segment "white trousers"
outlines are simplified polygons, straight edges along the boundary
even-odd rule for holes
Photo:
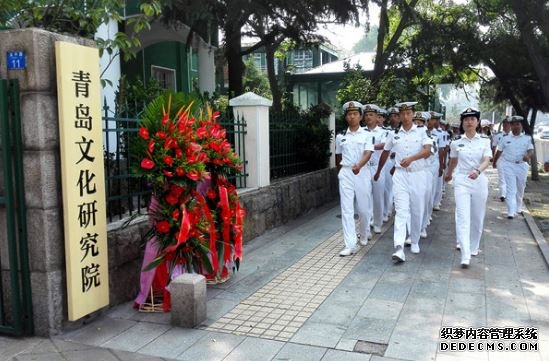
[[[522,210],[522,203],[528,172],[528,164],[525,162],[515,163],[506,161],[502,161],[501,165],[503,168],[506,186],[506,201],[508,213],[508,216],[514,216]]]
[[[407,225],[409,221],[409,232],[412,244],[418,244],[419,242],[425,204],[425,193],[427,188],[425,170],[409,172],[401,168],[397,168],[393,176],[393,193],[396,212],[394,223],[394,247],[403,246],[406,238]]]
[[[461,255],[462,261],[470,259],[472,251],[478,251],[480,240],[483,230],[483,225],[488,194],[488,181],[486,176],[482,174],[475,180],[469,179],[467,174],[456,174],[454,181],[454,190],[456,207],[455,210],[455,219],[457,240],[461,249]]]
[[[384,166],[383,172],[385,172],[385,179],[384,202],[384,217],[389,217],[393,210],[393,192],[392,187],[393,186],[392,175],[389,173],[395,164],[395,161],[389,157],[386,162]]]
[[[385,203],[384,194],[385,190],[386,178],[385,170],[384,169],[380,172],[380,176],[378,180],[374,182],[373,177],[377,169],[377,166],[370,166],[370,172],[372,176],[371,180],[372,184],[372,192],[371,213],[370,213],[373,217],[373,223],[374,227],[381,227],[383,223],[383,218],[385,214],[384,207],[384,201]]]
[[[340,198],[343,231],[345,248],[353,248],[357,246],[357,241],[354,216],[355,212],[354,207],[354,201],[356,197],[359,218],[362,222],[359,222],[359,232],[362,237],[367,237],[369,233],[369,227],[368,223],[361,220],[369,220],[371,216],[369,213],[369,205],[371,202],[371,174],[368,167],[363,167],[357,176],[353,173],[350,167],[342,167],[338,174]]]
[[[500,197],[506,197],[507,191],[506,187],[506,182],[503,161],[502,159],[497,165],[496,163],[498,175],[498,182],[500,193]]]
[[[434,195],[433,184],[434,180],[433,173],[431,167],[425,169],[425,185],[426,183],[425,192],[425,199],[424,204],[425,204],[422,221],[421,231],[426,230],[427,226],[428,226],[430,217],[431,217],[433,205],[433,193]]]
[[[433,202],[433,206],[439,207],[441,206],[442,196],[443,180],[443,176],[439,176],[439,171],[440,165],[437,165],[436,170],[434,174],[434,185]]]

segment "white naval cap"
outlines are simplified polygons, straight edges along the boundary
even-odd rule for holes
[[[515,115],[511,117],[510,122],[522,122],[524,119],[524,117],[516,115]]]
[[[343,104],[342,108],[345,114],[350,111],[358,111],[361,115],[362,113],[363,106],[360,102],[356,101],[349,101],[344,104]]]
[[[506,122],[510,122],[510,116],[506,116],[502,119],[502,123]]]
[[[396,107],[400,110],[398,111],[409,110],[414,110],[414,106],[419,103],[417,102],[413,102],[410,101],[406,102],[401,102],[396,104],[395,107]]]
[[[379,109],[379,114],[384,116],[388,115],[388,111],[385,109],[381,107]]]
[[[363,105],[363,113],[369,112],[380,113],[380,107],[375,104],[370,104],[372,103]]]
[[[414,120],[420,120],[425,122],[429,120],[431,117],[430,113],[428,112],[423,112],[417,111],[419,112],[415,112],[413,119]]]
[[[442,113],[434,112],[436,111],[431,111],[430,114],[431,114],[431,118],[437,118],[437,119],[442,117],[443,115]]]
[[[480,111],[474,108],[470,107],[469,107],[465,109],[464,109],[460,115],[460,119],[462,120],[466,117],[471,116],[475,117],[478,119],[480,119]]]
[[[390,107],[388,110],[388,114],[399,114],[399,109],[397,107],[393,106],[394,107]]]
[[[480,123],[481,127],[490,127],[492,124],[490,120],[486,119],[482,119]]]

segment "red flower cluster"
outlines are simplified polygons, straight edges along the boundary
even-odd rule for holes
[[[136,142],[134,155],[138,160],[140,166],[135,168],[137,174],[144,176],[153,188],[154,196],[159,205],[153,215],[155,220],[154,233],[160,245],[161,253],[152,266],[168,261],[168,269],[172,269],[176,265],[184,265],[189,272],[202,273],[211,278],[219,277],[236,263],[237,268],[242,255],[242,222],[245,212],[240,206],[235,188],[227,179],[227,175],[241,169],[241,163],[226,138],[226,132],[217,121],[219,113],[213,113],[208,109],[197,116],[191,115],[191,106],[182,107],[177,111],[171,110],[172,98],[163,97],[152,103],[150,107],[162,105],[162,113],[155,117],[142,119]],[[144,114],[155,114],[149,108]]]

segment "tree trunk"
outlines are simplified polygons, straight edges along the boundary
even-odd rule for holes
[[[225,42],[225,54],[228,66],[229,88],[229,98],[230,98],[243,94],[243,80],[244,66],[241,54],[241,27],[231,23],[227,23],[224,28]]]
[[[272,112],[278,112],[281,108],[281,104],[282,98],[280,89],[277,78],[275,72],[275,44],[270,43],[265,45],[266,57],[267,69],[267,73],[272,96],[273,97]]]
[[[388,0],[382,0],[380,7],[380,14],[378,31],[377,38],[376,55],[374,63],[374,68],[372,76],[372,80],[377,81],[380,77],[383,71],[384,67],[383,59],[384,49],[384,42],[388,32],[389,28],[389,20],[387,10],[387,6]]]
[[[535,181],[539,181],[539,173],[537,161],[537,156],[536,152],[534,139],[532,135],[532,143],[534,146],[534,151],[533,155],[531,159],[531,180]],[[538,110],[533,108],[530,123],[530,130],[534,130]],[[534,132],[530,132],[531,136]]]
[[[372,82],[376,85],[382,77],[388,60],[390,55],[398,44],[398,42],[403,32],[410,24],[410,20],[412,17],[412,13],[419,0],[411,0],[410,3],[403,7],[399,24],[398,25],[390,39],[386,47],[382,47],[388,34],[390,24],[389,22],[387,5],[388,1],[384,0],[381,5],[380,19],[380,23],[378,35],[378,48],[376,52],[376,57],[372,74]],[[382,30],[382,26],[387,28]]]
[[[512,5],[518,21],[518,26],[520,30],[521,37],[526,47],[542,89],[543,97],[546,107],[549,107],[549,63],[545,60],[543,52],[535,35],[530,21],[530,17],[526,12],[523,0],[513,0]]]

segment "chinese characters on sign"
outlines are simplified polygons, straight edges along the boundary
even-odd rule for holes
[[[64,219],[69,320],[76,320],[108,304],[108,270],[105,191],[100,103],[99,58],[97,49],[64,42],[57,42],[56,47],[61,159],[63,192]]]

